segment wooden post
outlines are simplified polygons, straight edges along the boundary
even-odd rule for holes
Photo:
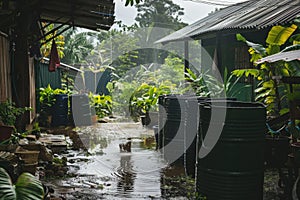
[[[13,75],[12,73],[13,79],[13,83],[14,87],[13,94],[13,99],[17,106],[18,107],[29,107],[30,103],[30,87],[29,70],[28,47],[28,35],[30,22],[29,11],[26,7],[27,7],[24,2],[19,2],[20,14],[17,18],[17,24],[15,32],[16,35],[15,40],[15,54],[14,58]],[[27,112],[20,116],[17,120],[16,126],[19,131],[24,131],[26,126],[29,122],[29,110]]]
[[[187,73],[188,73],[187,69],[189,69],[189,44],[188,40],[185,40],[184,43],[184,56],[185,60],[184,65],[184,72]],[[185,76],[186,78],[186,73]]]

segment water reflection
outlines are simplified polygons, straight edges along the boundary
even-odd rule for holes
[[[119,175],[118,179],[117,188],[119,192],[123,192],[127,194],[130,192],[132,192],[134,189],[134,181],[136,177],[136,173],[133,170],[133,164],[131,160],[131,156],[129,153],[125,153],[121,155],[120,160],[120,167],[117,169],[118,177]]]
[[[90,135],[89,139],[90,145],[88,150],[91,154],[89,162],[78,163],[80,168],[76,174],[82,174],[82,180],[75,178],[68,181],[71,187],[76,188],[81,187],[85,187],[82,183],[90,182],[100,187],[93,188],[96,192],[92,195],[99,197],[94,199],[122,200],[125,199],[165,199],[182,197],[186,197],[190,186],[181,176],[185,171],[181,169],[166,168],[167,164],[164,160],[160,151],[155,151],[155,139],[152,131],[142,136],[146,129],[141,129],[137,126],[133,126],[130,132],[127,124],[126,128],[119,125],[114,129],[113,124],[101,124],[101,129],[88,131],[90,134],[86,133],[84,136]],[[120,152],[120,144],[126,144],[129,138],[131,138],[131,152],[125,151]],[[96,178],[92,181],[86,175],[92,175]],[[139,132],[138,137],[132,137]],[[96,153],[100,151],[104,152],[102,154]],[[122,132],[119,130],[127,130]]]

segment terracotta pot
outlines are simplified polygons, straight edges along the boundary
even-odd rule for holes
[[[38,159],[40,151],[33,151],[24,149],[20,147],[19,146],[16,150],[15,154],[19,156],[23,161],[24,159],[24,163],[27,164],[33,164],[38,162]]]

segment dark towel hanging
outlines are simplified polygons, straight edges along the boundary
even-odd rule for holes
[[[53,39],[52,43],[50,55],[49,67],[48,68],[49,72],[54,72],[59,65],[60,67],[60,61],[57,49],[57,46],[54,40]]]

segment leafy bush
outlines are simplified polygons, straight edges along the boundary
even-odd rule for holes
[[[7,101],[0,103],[0,122],[4,123],[5,125],[14,126],[16,122],[17,117],[24,113],[26,111],[30,110],[30,108],[28,107],[20,108],[16,107],[14,102],[10,102],[8,99]]]
[[[161,85],[157,87],[156,86],[147,84],[148,83],[144,83],[134,91],[130,99],[129,106],[130,113],[134,120],[138,120],[137,119],[140,115],[144,115],[148,113],[150,109],[157,108],[158,99],[160,95],[167,94],[171,94],[170,87],[163,85]]]
[[[52,107],[55,103],[56,99],[55,100],[55,95],[62,94],[66,94],[70,93],[66,90],[63,90],[58,88],[56,89],[52,89],[50,85],[50,84],[45,88],[40,88],[39,96],[40,108],[40,124],[43,126],[49,126],[49,124],[48,117],[52,115]]]
[[[92,110],[94,107],[97,116],[100,118],[102,118],[106,116],[111,116],[112,114],[112,100],[111,96],[107,95],[95,95],[92,93],[90,93],[89,96],[91,104]]]

